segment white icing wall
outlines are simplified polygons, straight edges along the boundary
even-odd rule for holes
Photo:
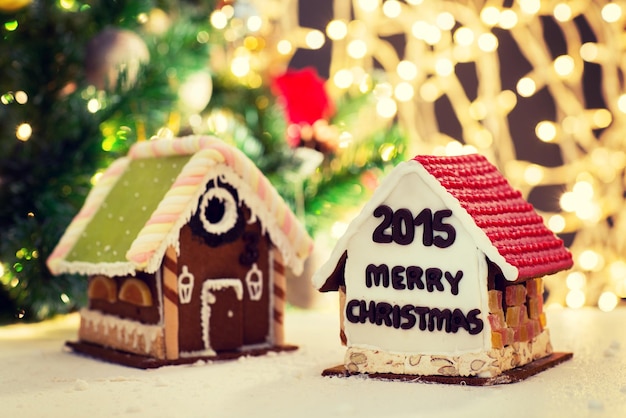
[[[344,316],[344,324],[349,346],[379,348],[390,352],[435,354],[472,352],[484,349],[489,341],[490,330],[487,318],[486,295],[487,285],[486,280],[487,268],[484,254],[479,250],[454,213],[445,219],[445,223],[452,225],[456,231],[455,243],[448,247],[425,246],[422,242],[422,225],[416,228],[415,237],[411,244],[405,245],[394,243],[377,243],[372,240],[372,234],[383,218],[372,215],[367,217],[347,243],[348,256],[345,269],[346,291],[346,301],[357,300],[384,302],[400,306],[411,305],[453,310],[457,308],[466,314],[473,309],[480,309],[484,327],[481,333],[471,336],[463,327],[456,332],[420,330],[417,323],[411,330],[367,323],[352,323]],[[444,291],[412,290],[378,286],[366,287],[366,268],[369,263],[377,265],[386,264],[391,271],[393,266],[418,266],[424,269],[434,267],[456,274],[460,269],[463,273],[456,296],[451,293],[451,285],[443,278]],[[409,209],[414,217],[426,207],[434,211],[447,209],[442,199],[414,172],[409,172],[397,182],[382,203],[396,210],[403,208]],[[437,233],[445,238],[446,233]]]

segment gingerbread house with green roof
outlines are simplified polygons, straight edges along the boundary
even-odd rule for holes
[[[284,344],[283,321],[286,290],[285,271],[288,267],[297,275],[311,251],[313,242],[288,206],[255,164],[240,151],[215,137],[191,136],[177,139],[157,139],[135,144],[126,156],[115,161],[103,174],[88,196],[84,205],[68,227],[47,262],[52,273],[76,273],[88,276],[88,306],[82,310],[78,341],[68,344],[77,351],[138,367],[155,367],[159,365],[229,357],[293,348]]]

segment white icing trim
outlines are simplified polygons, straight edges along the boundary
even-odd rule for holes
[[[80,312],[81,320],[85,322],[85,325],[95,330],[102,326],[104,336],[111,336],[118,345],[114,347],[122,349],[131,348],[136,352],[140,352],[138,345],[140,336],[144,336],[144,349],[146,354],[150,354],[152,346],[158,339],[163,337],[163,325],[150,325],[119,317],[84,308]],[[114,331],[116,335],[109,335]]]
[[[130,262],[97,263],[93,263],[81,261],[69,261],[63,260],[58,262],[56,272],[63,272],[72,274],[91,275],[106,275],[110,277],[117,276],[122,276],[135,275],[136,271],[134,264]]]
[[[458,218],[473,239],[477,247],[488,256],[490,260],[499,266],[506,279],[510,281],[516,280],[518,276],[518,269],[508,263],[493,245],[483,230],[478,227],[469,213],[460,205],[459,201],[450,194],[421,164],[414,160],[410,160],[401,163],[382,181],[370,200],[365,205],[359,214],[349,225],[343,236],[339,239],[328,259],[312,277],[312,282],[317,289],[321,288],[333,272],[345,250],[349,241],[360,229],[363,222],[371,216],[373,212],[389,195],[393,191],[396,184],[406,175],[416,172],[420,177]]]
[[[203,289],[206,288],[210,290],[217,291],[221,290],[225,288],[233,288],[236,294],[238,300],[243,300],[243,288],[241,280],[237,278],[221,278],[219,279],[210,279],[206,280],[203,284]]]
[[[214,294],[210,292],[211,288],[207,287],[207,281],[203,285],[201,293],[201,313],[200,311],[201,318],[202,338],[205,350],[211,350],[210,339],[210,330],[211,304],[215,303],[216,300]]]
[[[190,351],[186,352],[180,352],[180,357],[183,358],[207,357],[215,356],[217,354],[214,350],[210,349],[205,349],[207,350]]]
[[[193,274],[189,272],[187,265],[183,265],[181,274],[177,278],[178,291],[180,304],[186,304],[190,303],[194,286],[194,281],[195,279]],[[184,278],[187,278],[187,281],[185,282]]]

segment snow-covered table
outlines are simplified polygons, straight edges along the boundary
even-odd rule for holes
[[[299,351],[219,363],[171,366],[150,370],[141,370],[100,362],[68,352],[63,342],[75,339],[79,317],[71,315],[38,324],[5,326],[0,328],[0,417],[231,417],[570,417],[626,417],[626,307],[607,313],[592,309],[547,309],[554,350],[575,352],[573,359],[520,383],[488,387],[457,386],[368,380],[359,377],[343,378],[320,377],[322,369],[341,363],[344,351],[338,340],[338,316],[333,308],[310,311],[291,309],[287,311],[287,341],[299,345]]]

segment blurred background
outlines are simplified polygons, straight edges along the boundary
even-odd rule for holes
[[[214,134],[238,147],[257,163],[302,220],[318,245],[310,267],[322,259],[385,174],[399,162],[420,153],[446,155],[478,152],[487,156],[540,212],[549,228],[562,237],[574,255],[575,268],[546,279],[546,303],[572,307],[592,306],[610,312],[626,298],[626,214],[624,206],[624,169],[626,165],[626,92],[624,87],[626,2],[570,0],[553,1],[317,0],[0,0],[0,322],[33,321],[75,310],[86,302],[86,279],[71,274],[52,278],[44,262],[103,170],[137,141],[191,134]]]

